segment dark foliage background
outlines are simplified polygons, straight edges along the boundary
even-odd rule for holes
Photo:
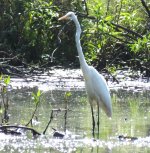
[[[127,67],[134,69],[141,72],[146,76],[149,76],[150,72],[149,68],[150,66],[150,4],[148,0],[124,0],[116,1],[106,0],[102,1],[98,0],[56,0],[1,0],[0,4],[0,65],[1,67],[6,64],[17,66],[23,63],[32,64],[38,64],[40,66],[62,65],[72,67],[79,67],[79,62],[74,40],[75,28],[74,24],[71,22],[68,23],[64,22],[58,22],[57,18],[69,11],[73,11],[77,12],[81,25],[83,31],[81,39],[83,50],[88,63],[94,65],[97,69],[109,71],[113,73],[116,69]]]

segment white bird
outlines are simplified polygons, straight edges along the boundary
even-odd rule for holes
[[[98,71],[92,66],[90,66],[86,63],[80,42],[81,28],[78,20],[77,17],[74,12],[68,12],[67,14],[57,20],[66,20],[64,19],[72,20],[74,21],[76,28],[76,33],[75,37],[76,45],[79,57],[80,64],[83,74],[84,79],[85,81],[85,85],[89,103],[90,103],[92,115],[93,127],[93,135],[94,137],[95,122],[94,117],[93,106],[95,102],[97,104],[98,112],[98,123],[97,121],[98,129],[98,135],[99,133],[99,108],[101,108],[104,110],[108,117],[111,117],[112,115],[112,106],[111,99],[108,86],[107,85],[106,81],[102,75],[98,73]]]

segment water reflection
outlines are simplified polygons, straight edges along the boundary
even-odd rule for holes
[[[46,135],[41,136],[35,140],[30,137],[26,136],[17,137],[8,135],[0,134],[0,150],[3,152],[32,152],[68,152],[84,152],[99,153],[97,152],[106,153],[118,153],[123,152],[127,153],[135,151],[139,152],[144,151],[142,152],[150,151],[150,140],[149,136],[150,126],[149,122],[150,118],[150,105],[149,101],[150,97],[149,90],[141,93],[133,93],[129,91],[128,92],[119,90],[120,91],[112,91],[111,95],[113,103],[113,116],[111,120],[108,119],[104,112],[101,111],[100,116],[100,139],[95,141],[92,137],[91,110],[89,104],[86,97],[85,91],[70,91],[72,95],[68,97],[66,102],[65,94],[67,93],[64,91],[50,91],[43,93],[39,107],[33,120],[33,127],[42,134],[50,119],[52,110],[55,110],[53,114],[53,118],[46,132]],[[9,110],[8,108],[9,119],[8,124],[18,124],[25,125],[30,119],[35,108],[33,101],[31,98],[31,94],[34,89],[25,88],[21,90],[16,90],[10,91],[9,96]],[[53,138],[54,131],[52,127],[65,135],[64,139]],[[137,137],[138,139],[134,141],[126,140],[120,141],[118,137],[120,135],[132,137]]]

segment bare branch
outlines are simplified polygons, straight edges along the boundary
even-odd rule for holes
[[[41,135],[41,134],[32,128],[26,127],[26,126],[12,125],[1,125],[0,128],[1,131],[2,129],[2,132],[7,133],[7,130],[11,135],[11,133],[16,132],[16,128],[17,129],[21,129],[28,130],[32,132],[33,136],[37,135]],[[15,129],[15,130],[8,130],[9,129],[13,129],[11,128]],[[21,133],[20,132],[20,134],[21,134]]]
[[[141,0],[141,2],[147,13],[150,19],[150,11],[147,5],[144,0]]]
[[[114,23],[112,21],[111,24],[117,28],[123,29],[123,30],[127,31],[127,32],[132,34],[140,38],[142,38],[144,37],[140,34],[132,30],[122,26]],[[108,24],[109,24],[109,23],[108,22]]]
[[[50,119],[44,131],[43,132],[44,136],[46,132],[53,118],[53,109],[51,112]]]

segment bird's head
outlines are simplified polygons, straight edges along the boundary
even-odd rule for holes
[[[63,16],[58,19],[59,21],[62,20],[72,20],[76,19],[76,16],[74,12],[68,12],[67,14]]]

